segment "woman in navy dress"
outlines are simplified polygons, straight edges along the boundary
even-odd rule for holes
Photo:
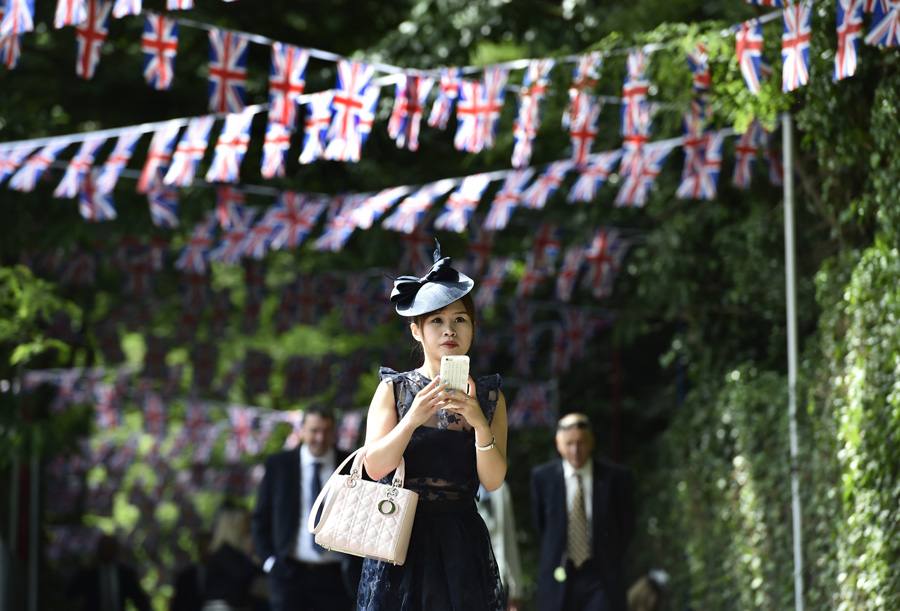
[[[391,300],[399,314],[409,319],[411,335],[421,346],[424,357],[420,368],[403,373],[382,367],[381,379],[368,412],[365,467],[371,478],[387,481],[403,456],[406,467],[406,486],[420,495],[405,565],[397,566],[367,558],[364,562],[357,599],[359,611],[505,611],[506,603],[487,529],[476,509],[475,496],[480,484],[489,490],[497,489],[506,477],[507,410],[498,375],[470,378],[468,392],[452,391],[441,384],[438,374],[442,355],[467,355],[475,335],[475,311],[470,294],[474,281],[450,267],[450,258],[441,258],[438,244],[432,269],[423,277],[403,276],[395,280]]]

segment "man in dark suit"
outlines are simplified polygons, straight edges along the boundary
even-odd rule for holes
[[[593,458],[594,438],[587,415],[572,412],[559,421],[556,433],[556,447],[563,460],[555,460],[536,467],[532,473],[532,504],[535,525],[540,542],[538,585],[538,607],[540,611],[627,611],[624,566],[625,553],[634,529],[633,488],[632,476],[626,468],[603,460]]]
[[[131,601],[139,611],[151,611],[150,601],[139,582],[136,572],[118,559],[119,547],[116,538],[104,534],[98,541],[96,551],[96,560],[92,565],[76,573],[69,585],[67,594],[78,602],[73,608],[88,611],[126,611],[126,601]]]
[[[324,549],[317,545],[306,527],[311,506],[334,470],[347,456],[335,450],[335,420],[332,412],[320,407],[310,407],[304,414],[301,443],[297,448],[270,456],[265,463],[265,474],[258,491],[257,501],[252,517],[252,535],[257,554],[264,561],[263,568],[268,575],[270,602],[273,611],[349,611],[355,598],[361,564],[358,559]]]

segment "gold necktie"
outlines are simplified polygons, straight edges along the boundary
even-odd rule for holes
[[[585,506],[584,490],[580,474],[574,474],[576,489],[572,508],[569,513],[567,534],[568,556],[576,568],[580,567],[591,555],[591,547],[588,535],[588,523]]]

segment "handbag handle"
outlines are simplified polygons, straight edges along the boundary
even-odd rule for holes
[[[318,524],[316,524],[315,519],[320,507],[325,500],[332,486],[337,484],[337,477],[346,465],[353,460],[350,474],[346,486],[353,487],[360,478],[364,467],[363,463],[366,453],[366,446],[359,448],[344,459],[331,475],[323,487],[310,510],[307,525],[308,532],[318,533],[325,519],[328,508],[324,511]],[[402,488],[405,478],[405,459],[401,456],[400,462],[395,471],[391,486],[393,488]]]

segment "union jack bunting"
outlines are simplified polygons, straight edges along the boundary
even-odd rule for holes
[[[435,220],[434,225],[436,229],[460,233],[466,230],[469,219],[480,201],[482,195],[490,182],[490,178],[485,174],[478,174],[464,178],[457,190],[450,194],[443,211]]]
[[[358,160],[361,141],[359,130],[360,116],[366,111],[367,101],[364,97],[375,70],[373,66],[359,62],[340,60],[338,64],[338,77],[337,86],[331,101],[332,121],[327,134],[328,140],[325,156],[329,159],[344,161]]]
[[[249,129],[254,116],[253,111],[245,111],[240,113],[228,115],[221,133],[216,144],[214,158],[204,179],[208,182],[233,183],[238,182],[240,165],[249,145]]]
[[[178,25],[176,21],[151,12],[146,16],[141,44],[143,59],[143,74],[146,81],[153,88],[159,90],[166,90],[170,88],[174,77],[174,62],[177,54],[178,38]]]
[[[32,31],[34,28],[34,0],[6,0],[5,9],[2,19],[0,19],[0,39],[4,38],[11,35],[17,35]]]
[[[174,264],[177,269],[199,275],[205,274],[207,269],[207,255],[213,243],[213,237],[218,223],[214,214],[210,214],[208,218],[194,227],[187,245]]]
[[[474,224],[471,229],[468,245],[468,258],[467,273],[471,272],[471,276],[479,277],[489,261],[493,247],[494,237],[494,232],[485,230],[477,224]]]
[[[580,105],[582,109],[570,123],[569,135],[572,147],[572,160],[575,165],[581,167],[587,163],[597,132],[597,124],[600,111],[600,103],[583,95]]]
[[[9,182],[9,188],[23,192],[29,192],[33,191],[39,179],[47,169],[55,160],[59,153],[67,147],[68,143],[59,143],[51,142],[38,151],[37,153],[30,157],[12,177]]]
[[[808,83],[809,50],[811,35],[811,22],[812,6],[810,1],[806,0],[789,6],[783,10],[784,28],[782,39],[782,58],[783,62],[782,83],[782,89],[786,92],[794,90]]]
[[[95,187],[100,191],[105,193],[109,193],[113,191],[122,171],[127,165],[130,159],[136,144],[142,135],[141,132],[136,131],[134,132],[127,132],[120,135],[113,150],[109,155],[99,172],[96,181]]]
[[[298,161],[302,164],[307,164],[322,157],[324,153],[326,144],[326,134],[331,121],[331,104],[333,93],[328,91],[313,94],[309,97],[307,117],[305,121],[305,126],[303,148]]]
[[[166,6],[167,10],[189,10],[194,8],[194,0],[166,0]]]
[[[57,30],[66,26],[78,25],[84,22],[87,17],[87,12],[85,4],[86,0],[57,0],[57,5],[54,20],[54,26]]]
[[[531,371],[531,364],[533,353],[533,348],[537,335],[533,329],[533,307],[517,300],[513,309],[513,329],[515,357],[515,370],[522,375],[529,375]],[[527,278],[523,278],[519,285],[520,290]],[[526,266],[526,275],[530,267]],[[533,291],[534,285],[530,285]]]
[[[256,408],[230,406],[228,410],[228,417],[230,425],[230,431],[226,438],[225,454],[228,461],[237,463],[244,456],[257,454],[260,450],[259,431],[259,419]]]
[[[644,146],[649,142],[652,125],[651,109],[649,105],[644,105],[638,114],[639,118],[633,133],[624,136],[622,149],[623,151],[619,172],[623,177],[628,176],[639,162]]]
[[[746,189],[750,186],[752,174],[752,170],[759,148],[763,134],[760,124],[754,120],[740,137],[735,147],[735,164],[732,179],[732,184],[739,189]]]
[[[399,268],[412,270],[427,269],[434,263],[433,259],[434,237],[432,233],[424,227],[419,225],[411,232],[401,236],[404,248]]]
[[[741,24],[735,35],[736,41],[736,57],[749,92],[758,95],[763,75],[763,67],[764,63],[762,58],[763,42],[762,25],[757,21],[748,21]]]
[[[502,109],[508,72],[498,67],[485,69],[483,81],[478,82],[470,81],[462,81],[456,110],[458,127],[454,140],[455,149],[476,153],[493,146],[495,128]]]
[[[591,92],[595,89],[599,80],[599,73],[602,66],[602,56],[600,52],[591,52],[580,57],[576,63],[573,73],[573,80],[568,90],[569,102],[562,116],[562,128],[569,128],[572,122],[587,108],[584,102],[594,102],[594,97]]]
[[[0,63],[9,70],[15,69],[18,63],[21,53],[21,36],[12,34],[4,37],[0,37]],[[2,20],[2,10],[0,10],[0,20]]]
[[[547,223],[542,223],[539,227],[535,235],[532,246],[533,264],[534,268],[544,271],[552,271],[555,267],[555,263],[561,249],[560,229],[555,225]]]
[[[893,47],[900,46],[900,0],[875,0],[871,28],[865,39],[866,44],[882,47]]]
[[[239,262],[243,253],[244,242],[256,215],[257,211],[253,209],[244,208],[232,215],[232,225],[223,236],[222,242],[209,253],[209,260],[233,265]]]
[[[720,132],[708,133],[702,137],[702,141],[696,155],[686,161],[685,171],[676,193],[677,197],[683,199],[710,200],[715,199],[717,191],[717,184],[722,162],[722,156],[721,151],[724,138]]]
[[[559,300],[565,302],[570,301],[584,261],[586,249],[582,246],[572,246],[565,251],[561,268],[557,276],[556,287],[556,295]]]
[[[296,122],[296,107],[298,98],[303,94],[305,87],[305,72],[309,57],[309,51],[290,45],[274,42],[272,46],[271,66],[269,81],[269,123],[278,123],[292,130]]]
[[[117,215],[110,194],[97,191],[94,186],[94,178],[89,171],[83,178],[79,195],[79,211],[81,215],[85,220],[95,222],[111,220],[115,219]]]
[[[264,217],[259,222],[250,229],[248,231],[241,246],[244,255],[252,259],[261,260],[268,251],[271,239],[272,227],[268,222],[268,217]]]
[[[439,181],[425,185],[404,199],[392,214],[383,221],[381,225],[383,228],[408,234],[413,232],[435,200],[450,191],[458,182],[453,179],[444,179]]]
[[[434,102],[428,121],[428,125],[442,130],[446,129],[447,124],[452,111],[453,103],[458,99],[461,80],[461,72],[459,68],[442,68],[440,72],[439,89],[438,94]]]
[[[114,18],[119,19],[131,15],[140,15],[142,10],[142,0],[115,0],[112,12]]]
[[[863,0],[836,0],[837,10],[836,16],[837,28],[837,48],[835,58],[835,70],[833,79],[836,81],[853,76],[856,71],[858,56],[858,48],[863,26]]]
[[[148,204],[152,222],[157,227],[168,229],[174,228],[179,225],[178,214],[178,192],[176,189],[159,186],[154,186],[148,191],[147,196]]]
[[[110,0],[87,0],[87,19],[76,27],[77,50],[76,73],[79,77],[87,80],[93,78],[99,61],[101,48],[109,33],[108,26],[109,17],[112,6]]]
[[[633,206],[642,207],[646,202],[649,192],[661,170],[662,165],[670,152],[672,147],[655,145],[644,147],[640,155],[635,161],[630,172],[625,178],[615,200],[615,206]]]
[[[563,321],[562,327],[566,341],[568,356],[570,360],[579,361],[583,358],[587,342],[591,337],[594,326],[590,315],[583,310],[571,307],[563,311],[562,317]]]
[[[744,0],[749,4],[757,6],[766,7],[778,8],[783,6],[783,0]]]
[[[585,253],[585,259],[589,268],[589,280],[593,296],[598,299],[607,297],[611,294],[616,274],[627,250],[627,243],[620,238],[618,231],[611,229],[599,229],[595,234]]]
[[[534,209],[543,209],[549,198],[561,185],[564,178],[568,171],[574,167],[574,163],[570,160],[564,160],[551,163],[545,172],[539,177],[535,181],[528,189],[524,191],[522,198],[522,205],[527,208]]]
[[[512,166],[516,168],[524,167],[529,163],[532,152],[532,145],[540,125],[540,102],[546,96],[549,74],[555,63],[553,59],[531,60],[526,69],[522,87],[519,93],[519,104],[518,115],[513,126],[513,134],[515,141],[512,156]]]
[[[53,196],[59,198],[73,198],[77,196],[82,182],[85,176],[90,170],[93,163],[97,149],[104,144],[106,138],[87,138],[70,162],[61,181],[55,190]]]
[[[214,122],[214,116],[192,117],[175,150],[171,164],[163,179],[163,183],[168,186],[188,187],[193,182],[196,170],[206,151],[208,144],[208,136]]]
[[[299,194],[288,192],[283,192],[277,205],[270,210],[271,242],[270,246],[274,250],[285,248],[295,249],[301,245],[303,241],[312,231],[325,208],[325,203],[318,201],[309,201]]]
[[[0,150],[0,185],[18,169],[22,162],[34,151],[34,147],[21,147],[8,150]]]
[[[219,113],[235,113],[243,111],[247,73],[246,69],[248,44],[247,38],[231,31],[214,29],[209,32],[210,48],[210,56],[208,80],[209,106],[211,111]]]
[[[355,229],[355,225],[351,217],[354,210],[362,204],[366,196],[356,194],[343,197],[337,200],[339,204],[337,211],[330,220],[325,230],[315,243],[315,250],[336,252],[341,251]]]
[[[595,199],[600,188],[614,170],[622,155],[621,149],[590,156],[587,165],[579,169],[579,176],[569,192],[567,199],[568,203],[583,202],[590,202]]]
[[[161,180],[171,160],[173,148],[181,126],[179,120],[173,120],[164,124],[156,130],[149,146],[146,160],[137,184],[137,192],[146,193],[152,185],[161,184]]]
[[[410,187],[403,186],[386,189],[374,195],[367,197],[360,206],[353,211],[350,218],[356,227],[365,230],[371,228],[375,220],[378,220],[396,201],[410,192]]]
[[[525,186],[534,174],[535,170],[531,168],[524,168],[508,173],[501,188],[496,195],[492,203],[483,225],[486,230],[493,231],[499,231],[505,229],[509,222],[512,212],[520,203]]]
[[[411,151],[418,151],[420,126],[425,102],[434,82],[432,78],[402,74],[396,86],[395,101],[388,125],[388,134],[396,143],[398,148],[406,148]]]
[[[702,43],[698,43],[694,49],[686,55],[689,68],[692,74],[692,86],[695,93],[701,94],[706,92],[710,89],[711,83],[711,78],[708,55],[706,47]]]
[[[479,310],[493,306],[496,301],[497,295],[509,270],[509,259],[504,257],[492,259],[489,263],[487,273],[482,277],[477,291],[474,300]]]
[[[244,205],[246,201],[243,191],[238,189],[226,186],[221,186],[216,189],[216,217],[221,228],[225,230],[231,229],[242,222],[244,211]]]
[[[558,419],[558,409],[553,398],[551,383],[542,382],[538,383],[532,383],[522,386],[518,391],[515,398],[510,407],[509,424],[510,428],[519,429],[533,427],[550,427],[555,426]]]
[[[647,64],[647,55],[641,50],[631,50],[627,58],[627,72],[622,91],[621,126],[621,132],[623,136],[636,133],[639,125],[643,118],[642,114],[647,103],[647,96],[649,89],[649,82],[645,75]]]
[[[271,179],[277,177],[285,177],[285,163],[290,144],[291,132],[281,123],[270,121],[267,126],[263,147],[263,156],[261,170],[262,178]]]

